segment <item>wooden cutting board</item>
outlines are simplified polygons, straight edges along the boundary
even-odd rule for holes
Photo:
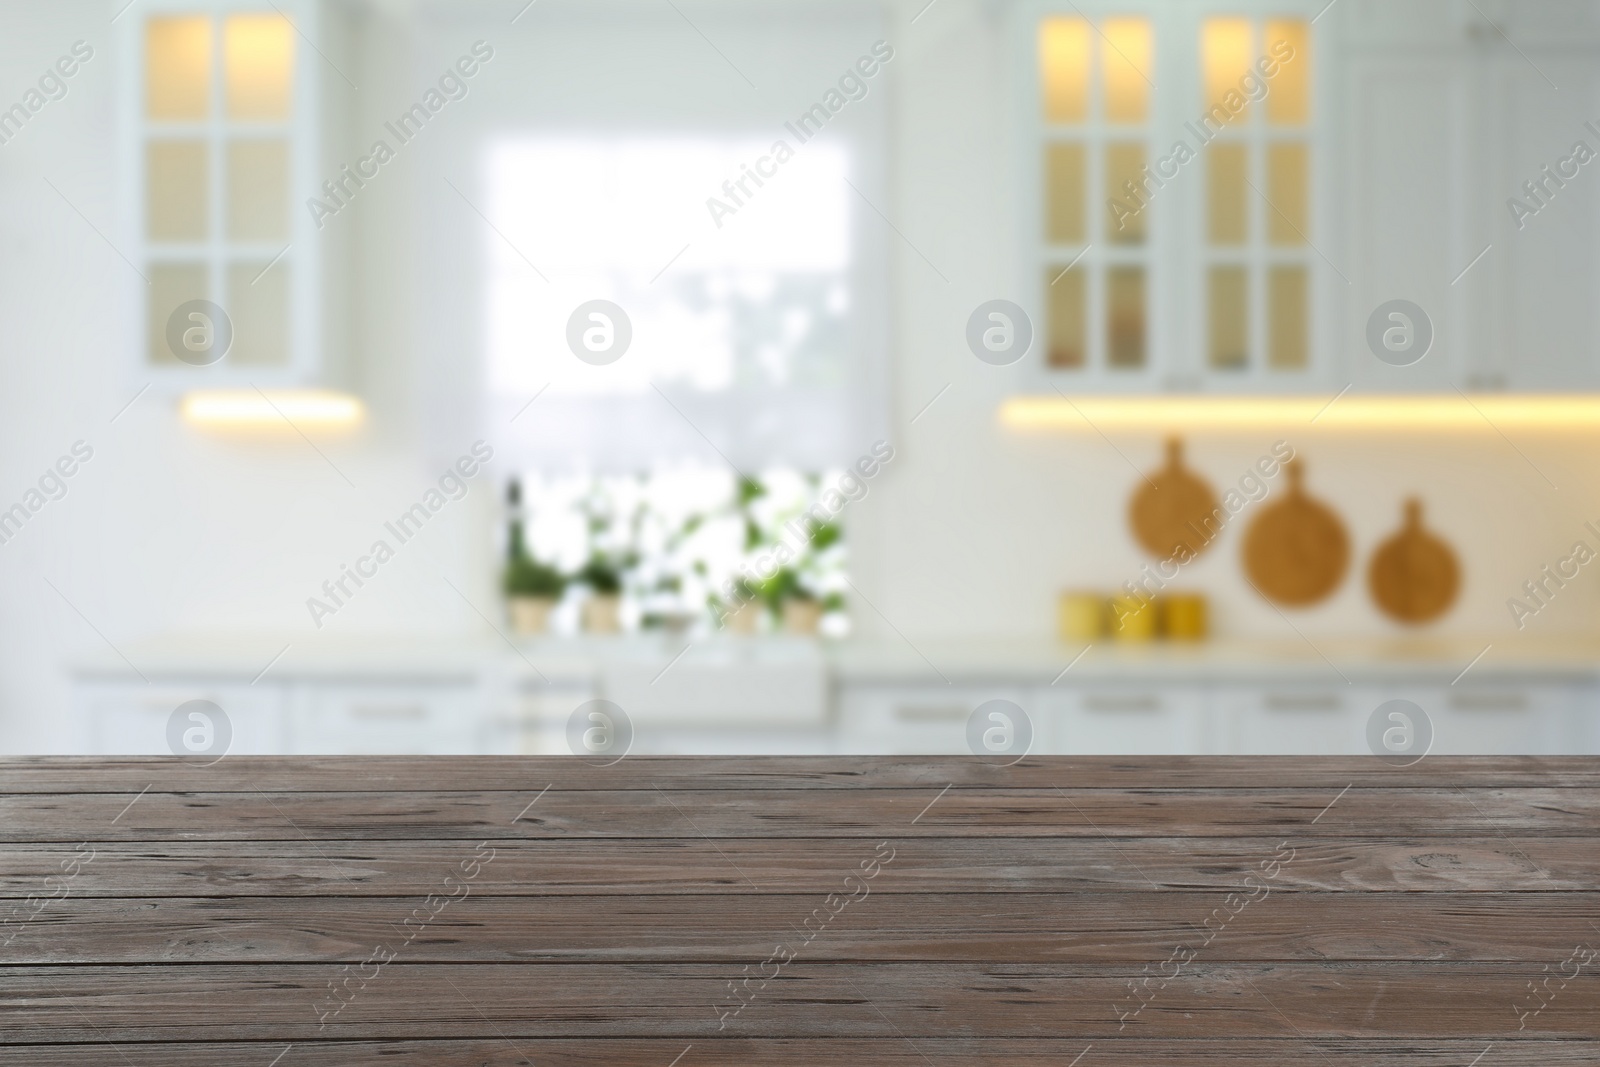
[[[1219,527],[1216,495],[1208,483],[1184,466],[1182,440],[1174,436],[1166,442],[1167,465],[1147,476],[1130,501],[1129,522],[1138,543],[1155,556],[1166,560],[1185,547],[1191,555],[1198,555],[1214,538]]]
[[[1349,540],[1343,523],[1330,508],[1306,494],[1302,486],[1304,465],[1296,459],[1285,465],[1289,483],[1285,497],[1264,507],[1247,532],[1243,544],[1243,564],[1248,579],[1266,599],[1284,606],[1307,606],[1328,597],[1341,583],[1349,563]]]
[[[1370,593],[1381,611],[1399,621],[1414,624],[1427,622],[1445,613],[1454,603],[1460,587],[1460,568],[1456,554],[1450,545],[1423,527],[1421,501],[1413,497],[1405,502],[1403,528],[1376,548],[1370,563],[1367,576]]]

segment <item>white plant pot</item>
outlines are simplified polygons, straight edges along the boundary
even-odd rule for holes
[[[814,636],[818,633],[823,612],[821,601],[792,598],[782,602],[782,624],[785,631],[797,635]]]
[[[556,606],[557,601],[550,597],[514,595],[508,598],[507,606],[511,627],[515,633],[527,635],[542,634],[548,631],[549,618]]]
[[[742,604],[735,610],[726,615],[725,622],[729,632],[746,636],[757,632],[763,606],[758,600],[752,600]]]
[[[620,632],[621,628],[620,616],[621,598],[617,595],[594,595],[582,603],[582,621],[585,632],[611,634]]]

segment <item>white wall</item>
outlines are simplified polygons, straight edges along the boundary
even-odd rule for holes
[[[63,500],[49,504],[0,553],[0,751],[60,751],[70,745],[63,663],[111,643],[132,653],[140,640],[172,629],[257,633],[264,666],[288,638],[309,643],[333,634],[452,631],[482,627],[444,578],[493,611],[487,550],[493,482],[481,478],[319,633],[304,602],[435,478],[439,445],[424,442],[431,397],[415,338],[431,336],[433,317],[415,249],[412,173],[429,147],[420,141],[333,224],[350,224],[356,254],[349,277],[355,382],[373,409],[370,425],[354,438],[316,441],[354,489],[295,434],[241,441],[203,435],[179,423],[172,400],[147,393],[113,424],[109,421],[143,384],[115,364],[142,283],[98,234],[115,233],[111,106],[115,82],[109,20],[122,1],[57,0],[0,7],[0,102],[8,103],[77,38],[93,44],[97,55],[0,155],[0,506],[9,506],[78,438],[96,449]],[[972,306],[1003,294],[1011,276],[1003,54],[990,3],[939,0],[913,25],[923,0],[893,6],[891,196],[883,210],[917,250],[890,234],[896,461],[849,514],[857,583],[901,632],[916,638],[1045,637],[1053,631],[1055,591],[1065,586],[1114,586],[1144,562],[1125,530],[1125,503],[1139,477],[1116,449],[1144,468],[1159,461],[1157,434],[1018,435],[997,425],[1000,378],[966,351],[961,333]],[[1283,435],[1308,459],[1311,487],[1348,518],[1360,567],[1377,540],[1396,525],[1400,497],[1421,491],[1434,526],[1459,546],[1466,568],[1463,602],[1437,632],[1499,639],[1513,635],[1504,600],[1600,517],[1596,438],[1514,433],[1516,449],[1492,431],[1431,437],[1300,431],[1191,436],[1190,462],[1221,486]],[[360,95],[327,78],[357,137],[411,101],[436,55],[456,48],[385,16],[361,15],[347,60]],[[1219,632],[1286,639],[1293,631],[1239,579],[1236,528],[1180,581],[1213,594]],[[1308,635],[1386,632],[1355,573],[1330,603],[1293,617]],[[1528,627],[1539,634],[1593,632],[1597,579],[1587,572]],[[861,632],[899,639],[869,607],[856,606]],[[542,1],[514,29],[535,34]],[[908,420],[948,383],[951,387],[913,426]]]

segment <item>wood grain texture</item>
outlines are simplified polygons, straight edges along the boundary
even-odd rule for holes
[[[463,854],[460,841],[369,842],[272,841],[236,842],[95,843],[96,857],[72,882],[73,897],[387,896],[427,894]],[[1265,853],[1259,839],[1193,838],[924,838],[899,840],[896,876],[873,891],[885,893],[1234,889]],[[529,840],[502,848],[474,884],[478,893],[527,896],[572,894],[830,892],[836,887],[835,861],[859,840],[823,838],[781,840]],[[1276,892],[1358,890],[1363,892],[1582,891],[1600,884],[1600,853],[1589,838],[1480,838],[1374,840],[1349,838],[1297,841],[1295,860],[1273,881]],[[0,845],[0,900],[34,894],[72,851],[64,844]]]
[[[1219,930],[1205,951],[1206,959],[1238,961],[1352,960],[1545,962],[1563,958],[1578,943],[1595,940],[1600,893],[1562,893],[1530,909],[1523,893],[1398,894],[1383,903],[1383,922],[1374,923],[1370,901],[1361,893],[1267,894],[1236,914],[1228,892],[1191,892],[890,894],[876,890],[826,923],[826,935],[810,940],[803,957],[820,961],[1106,963],[1164,958],[1175,945],[1196,940],[1196,928]],[[359,963],[380,943],[394,943],[406,962],[747,962],[769,956],[773,943],[822,906],[819,895],[550,896],[536,900],[473,893],[426,924],[402,925],[420,907],[416,897],[65,899],[46,909],[0,955],[7,964]],[[892,873],[873,882],[885,890]]]
[[[1201,806],[1189,790],[952,789],[877,789],[831,794],[826,805],[804,790],[673,790],[580,791],[534,788],[524,793],[468,791],[403,793],[367,792],[36,794],[0,796],[0,842],[71,842],[87,838],[108,841],[381,840],[438,839],[515,841],[531,838],[762,838],[855,837],[866,841],[926,837],[1259,837],[1264,839],[1412,835],[1440,838],[1504,833],[1589,837],[1600,831],[1600,790],[1533,788],[1392,790],[1352,788],[1339,800],[1335,791],[1298,789],[1208,790]]]
[[[1435,756],[1406,768],[1368,757],[1164,756],[1030,757],[1009,768],[974,760],[921,756],[881,756],[868,759],[763,756],[633,757],[605,768],[575,760],[493,756],[306,756],[230,756],[217,763],[142,757],[7,757],[0,761],[0,793],[136,793],[148,787],[160,792],[290,792],[299,790],[408,793],[459,789],[524,792],[549,786],[565,790],[674,789],[686,786],[701,790],[918,788],[932,782],[962,788],[1127,788],[1237,789],[1244,788],[1341,789],[1348,785],[1389,788],[1600,787],[1600,760],[1578,756]]]
[[[1034,759],[1004,770],[966,759],[651,759],[597,770],[572,759],[249,759],[202,768],[176,760],[0,760],[0,1063],[15,1065],[473,1067],[921,1064],[1109,1065],[1427,1067],[1510,1065],[1600,1063],[1600,1056],[1600,765],[1595,759],[1430,760],[1406,770],[1360,760]]]

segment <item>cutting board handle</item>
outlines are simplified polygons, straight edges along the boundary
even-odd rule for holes
[[[1302,496],[1303,486],[1304,466],[1302,460],[1294,459],[1285,463],[1284,468],[1288,478],[1290,496]]]

